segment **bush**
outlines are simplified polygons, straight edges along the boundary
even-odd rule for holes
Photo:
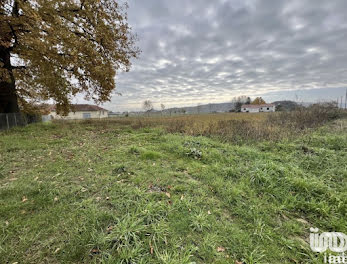
[[[341,117],[342,111],[337,108],[334,103],[323,103],[319,104],[315,104],[307,108],[301,107],[294,111],[290,112],[281,112],[275,115],[269,115],[268,122],[279,126],[283,126],[287,128],[287,129],[302,130],[309,128],[314,128],[319,126],[327,122]]]
[[[259,118],[257,119],[253,117],[262,114],[252,115],[247,114],[247,118],[242,119],[216,120],[211,119],[206,122],[202,122],[199,118],[188,120],[167,120],[161,124],[166,127],[167,132],[172,133],[184,133],[193,136],[216,136],[226,141],[237,143],[241,143],[267,140],[276,141],[285,138],[296,136],[301,133],[306,129],[318,127],[330,121],[341,117],[342,111],[337,108],[333,103],[323,103],[319,104],[315,104],[307,108],[303,107],[299,107],[294,111],[288,112],[270,113],[266,114],[266,118],[263,119]]]
[[[174,120],[166,127],[166,131],[170,133],[182,133],[186,132],[188,125],[187,121],[179,120]]]

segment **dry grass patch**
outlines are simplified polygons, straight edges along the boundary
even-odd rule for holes
[[[155,117],[133,117],[115,118],[104,120],[70,121],[69,122],[96,125],[105,129],[110,126],[116,125],[129,127],[133,129],[156,128],[154,127],[162,128],[169,133],[178,133],[193,136],[198,136],[217,137],[224,141],[236,143],[251,143],[255,141],[276,141],[288,138],[294,138],[303,134],[306,130],[318,127],[332,120],[334,120],[346,114],[346,112],[339,110],[328,104],[318,104],[307,108],[300,108],[295,111],[289,112],[263,113],[229,113],[209,114]]]

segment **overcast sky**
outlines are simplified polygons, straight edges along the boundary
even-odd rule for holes
[[[135,110],[141,108],[141,103],[146,99],[152,100],[158,108],[162,102],[168,107],[175,106],[195,105],[202,103],[230,101],[233,96],[248,95],[252,97],[263,94],[268,100],[277,99],[296,99],[306,101],[320,100],[325,97],[335,99],[343,94],[347,83],[347,0],[191,0],[129,0],[129,22],[139,39],[138,45],[142,51],[139,59],[134,60],[131,72],[117,75],[117,89],[123,96],[114,96],[111,103],[103,105],[114,111]]]

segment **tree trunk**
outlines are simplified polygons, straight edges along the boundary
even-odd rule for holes
[[[2,46],[0,46],[0,64],[1,68],[0,83],[0,113],[14,113],[19,112],[18,101],[15,86],[15,80],[12,69],[10,51],[9,49]]]

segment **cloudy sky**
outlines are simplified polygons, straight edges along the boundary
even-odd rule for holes
[[[229,102],[233,96],[244,95],[254,96],[263,95],[267,100],[294,99],[305,101],[322,100],[323,98],[334,99],[344,94],[347,86],[347,0],[191,0],[129,0],[129,22],[139,39],[138,45],[142,51],[140,58],[133,61],[132,72],[117,75],[117,89],[123,96],[114,96],[111,103],[103,105],[114,111],[136,110],[141,108],[141,103],[147,99],[152,100],[159,109],[160,102],[169,107],[195,105],[199,103],[220,102]]]

